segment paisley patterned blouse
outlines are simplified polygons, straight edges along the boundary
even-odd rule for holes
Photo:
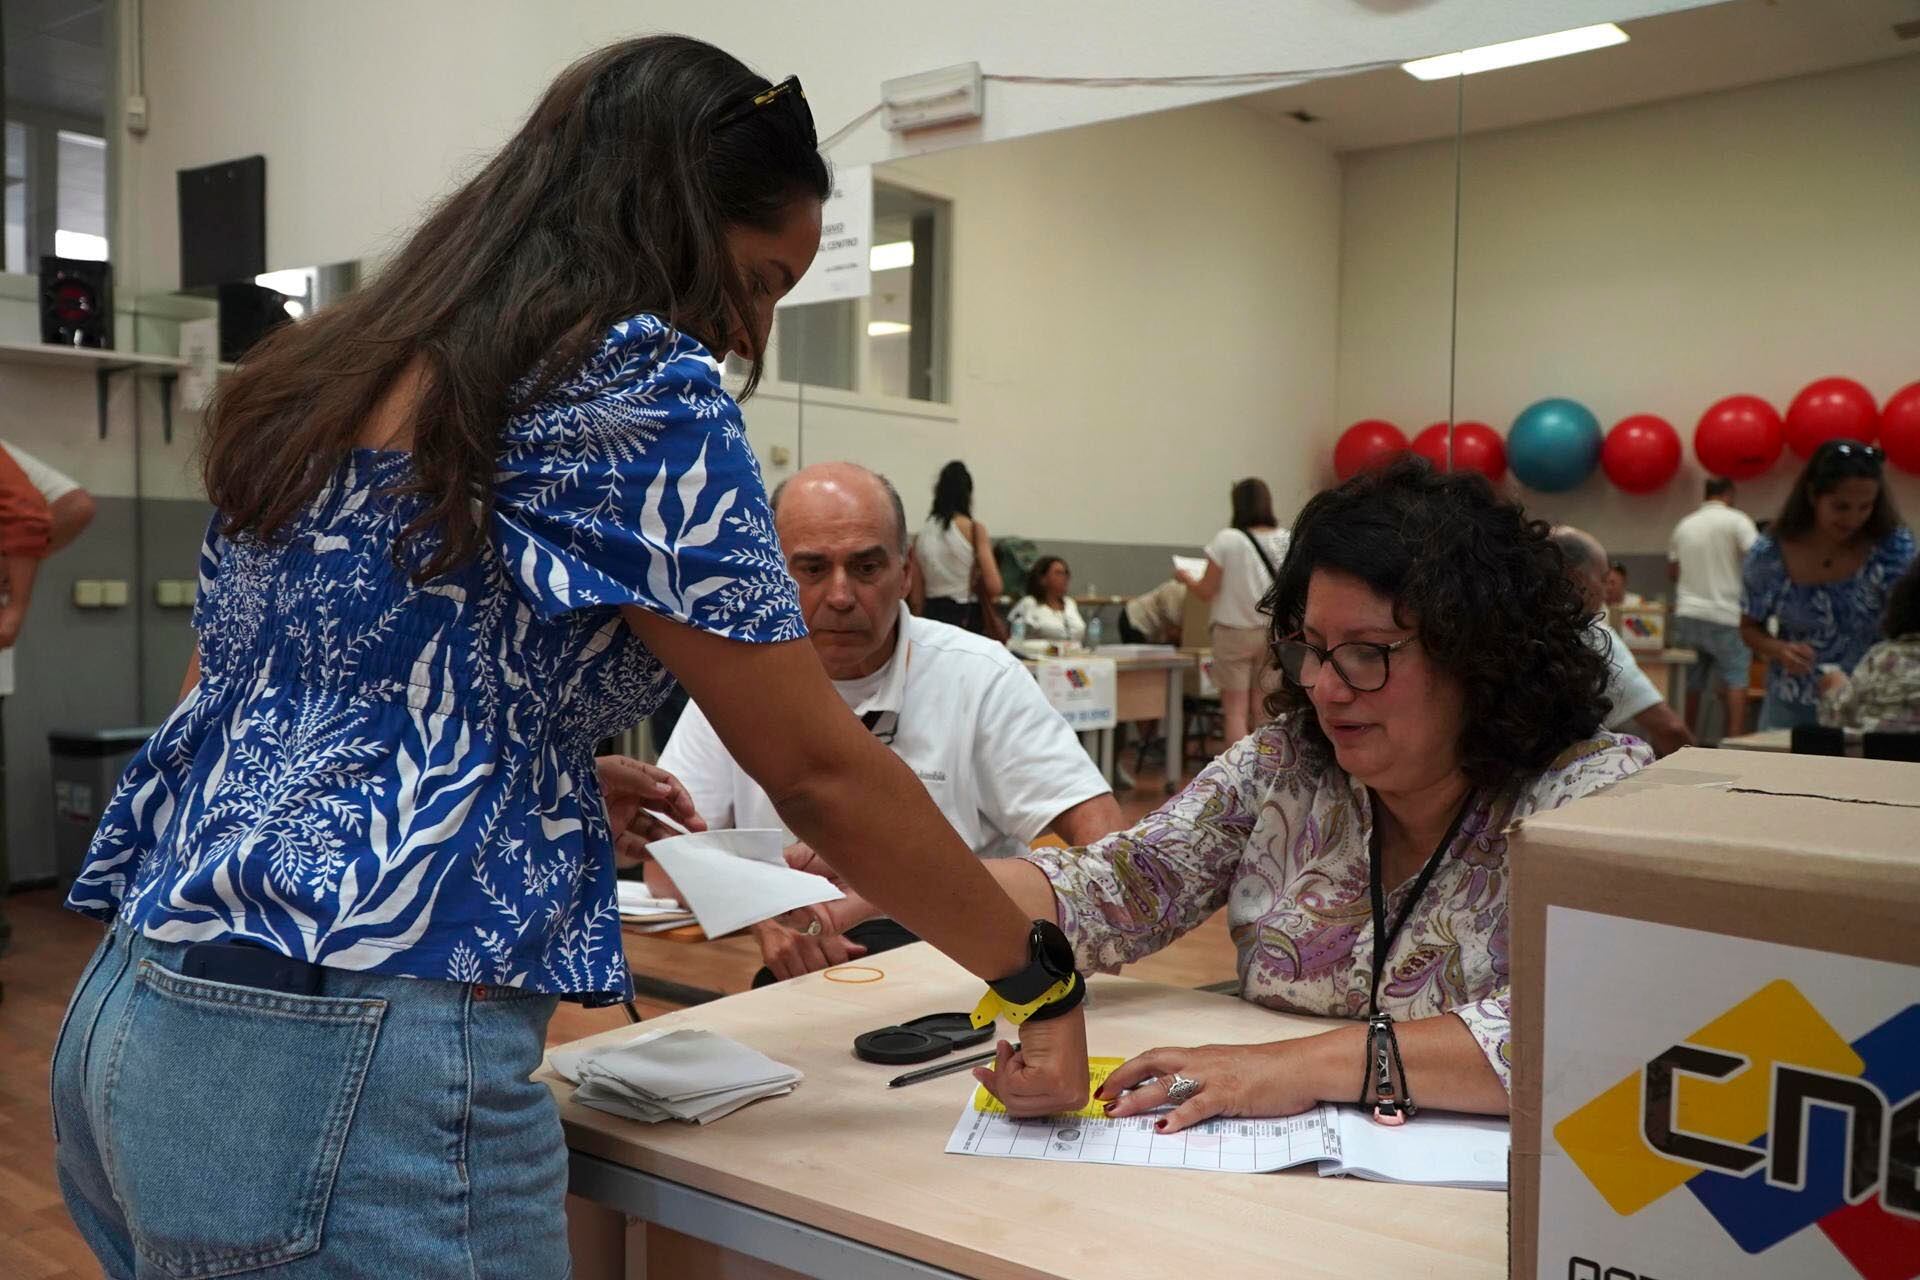
[[[672,679],[620,618],[623,603],[735,640],[772,643],[805,635],[794,586],[784,567],[756,461],[712,355],[653,316],[617,324],[581,369],[503,429],[490,536],[480,557],[421,586],[395,568],[390,551],[421,500],[392,492],[412,475],[408,453],[357,451],[286,531],[269,543],[207,535],[196,614],[202,679],[132,761],[107,809],[67,905],[167,942],[245,939],[323,966],[413,977],[514,986],[606,1003],[631,991],[619,933],[610,832],[593,765],[596,742],[635,723],[667,695]]]
[[[1368,853],[1373,811],[1366,787],[1302,748],[1295,717],[1286,717],[1244,739],[1203,770],[1181,794],[1137,825],[1083,849],[1035,850],[1027,855],[1052,881],[1082,968],[1109,971],[1164,948],[1226,905],[1244,998],[1279,1010],[1363,1020],[1367,1015],[1373,952]],[[1653,763],[1652,751],[1637,740],[1605,734],[1570,748],[1546,772],[1477,796],[1449,851],[1395,942],[1382,982],[1381,1008],[1400,1020],[1456,1013],[1475,1036],[1504,1085],[1510,1084],[1507,831],[1515,820],[1594,792]],[[1388,919],[1399,916],[1409,884],[1387,895]]]

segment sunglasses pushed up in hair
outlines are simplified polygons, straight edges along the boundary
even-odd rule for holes
[[[780,107],[788,110],[803,127],[809,146],[817,147],[817,136],[813,117],[798,76],[790,76],[785,79],[753,94],[723,112],[714,125],[714,132],[719,132],[750,118],[765,107]]]
[[[1820,445],[1813,456],[1812,463],[1818,475],[1827,476],[1842,474],[1878,477],[1881,473],[1885,453],[1879,447],[1853,440],[1828,440]]]

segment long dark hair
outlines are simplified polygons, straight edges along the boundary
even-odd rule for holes
[[[1570,747],[1596,735],[1608,710],[1606,660],[1587,641],[1588,611],[1545,522],[1529,519],[1519,505],[1500,500],[1477,472],[1437,473],[1422,459],[1408,458],[1361,474],[1307,502],[1293,528],[1289,548],[1262,606],[1272,617],[1269,641],[1277,667],[1280,643],[1300,632],[1313,572],[1330,569],[1359,579],[1392,602],[1396,620],[1417,630],[1420,645],[1434,665],[1459,680],[1464,690],[1465,719],[1458,745],[1463,773],[1476,785],[1494,786],[1547,768]],[[1266,702],[1270,715],[1299,713],[1300,739],[1325,760],[1333,753],[1304,690],[1284,680]]]
[[[929,517],[938,520],[943,529],[950,528],[955,516],[971,517],[973,482],[969,470],[962,461],[954,460],[943,466],[936,480]]]
[[[479,550],[490,516],[498,443],[503,424],[575,371],[612,324],[641,312],[653,313],[706,344],[718,359],[754,310],[755,282],[743,280],[725,240],[732,225],[777,231],[797,199],[825,199],[831,185],[803,99],[791,92],[735,120],[727,118],[770,84],[732,56],[703,42],[677,35],[623,41],[590,54],[559,74],[516,135],[473,178],[441,202],[372,285],[271,336],[221,385],[208,421],[202,464],[205,485],[230,534],[270,537],[306,506],[353,448],[367,416],[416,360],[424,373],[411,444],[413,479],[403,490],[425,497],[422,513],[400,534],[394,558],[429,531],[440,535],[413,575],[421,581],[462,564]],[[759,382],[764,352],[755,344],[745,395]]]
[[[1246,478],[1235,483],[1230,491],[1231,513],[1231,527],[1241,530],[1278,527],[1274,516],[1270,491],[1265,482],[1257,478]]]
[[[1055,555],[1046,555],[1037,559],[1028,571],[1025,586],[1026,595],[1043,604],[1047,601],[1043,581],[1054,565],[1066,563],[1063,557]]]
[[[1795,541],[1812,532],[1817,524],[1815,501],[1849,478],[1872,479],[1878,485],[1874,506],[1857,539],[1875,546],[1902,523],[1884,478],[1881,452],[1876,448],[1853,440],[1828,440],[1819,445],[1800,473],[1770,533],[1777,542]]]

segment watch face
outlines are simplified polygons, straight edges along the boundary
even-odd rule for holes
[[[1075,971],[1075,957],[1071,944],[1062,930],[1051,921],[1036,920],[1029,945],[1036,957],[1051,973],[1059,977],[1064,977]]]

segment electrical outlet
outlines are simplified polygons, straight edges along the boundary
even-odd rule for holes
[[[142,136],[149,128],[148,101],[144,95],[131,95],[125,99],[123,114],[125,125],[129,133]]]
[[[127,606],[129,597],[128,583],[124,580],[106,580],[101,583],[102,589],[102,605],[108,608],[123,608]]]
[[[783,445],[774,445],[769,448],[768,455],[770,464],[777,468],[785,468],[791,464],[791,452]]]
[[[97,580],[76,580],[73,585],[73,603],[77,608],[88,609],[101,608],[104,603],[104,584]]]
[[[193,583],[186,580],[165,579],[157,581],[155,585],[155,601],[158,606],[164,608],[181,608],[190,607],[193,602]]]

